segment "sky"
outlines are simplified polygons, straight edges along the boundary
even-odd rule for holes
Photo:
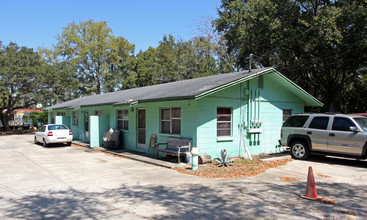
[[[121,36],[127,39],[130,43],[134,43],[136,47],[135,51],[146,50],[150,46],[156,47],[164,35],[171,34],[177,38],[184,40],[188,40],[199,34],[198,28],[199,24],[211,18],[217,18],[217,9],[220,4],[220,0],[119,0],[48,0],[0,0],[0,40],[6,45],[11,42],[14,42],[21,46],[26,46],[32,48],[44,47],[50,48],[57,43],[56,37],[62,33],[63,28],[73,21],[77,23],[91,19],[95,21],[107,21],[115,36]]]

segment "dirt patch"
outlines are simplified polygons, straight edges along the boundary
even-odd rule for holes
[[[178,172],[186,174],[199,176],[209,178],[228,178],[245,177],[254,176],[263,173],[268,169],[284,165],[293,160],[291,159],[285,159],[269,161],[261,161],[259,157],[254,157],[253,160],[243,159],[235,160],[233,165],[228,167],[219,167],[216,163],[212,163],[200,166],[198,170],[191,170],[187,168],[175,168]]]
[[[281,152],[276,153],[262,154],[261,154],[256,157],[259,157],[259,159],[266,159],[280,157],[286,156],[290,155],[290,152],[288,151],[283,151]]]
[[[280,177],[281,180],[285,182],[295,182],[301,180],[301,178],[289,177]]]
[[[89,148],[81,145],[73,144],[70,146],[81,148]]]
[[[320,173],[315,174],[319,177],[326,178],[331,178],[331,176],[325,175],[321,173]]]
[[[356,216],[355,212],[347,210],[339,210],[338,212],[342,213],[343,214],[351,215]]]
[[[331,200],[326,198],[321,197],[319,201],[326,204],[334,204],[337,202],[335,200]]]
[[[92,151],[88,151],[88,153],[105,153],[103,151],[99,150],[96,150]]]

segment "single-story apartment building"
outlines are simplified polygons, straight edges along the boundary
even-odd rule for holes
[[[223,74],[125,90],[80,98],[64,102],[47,108],[49,115],[49,123],[63,123],[71,129],[75,138],[85,141],[90,141],[91,147],[102,145],[103,134],[111,128],[119,129],[123,132],[122,148],[143,152],[148,152],[149,139],[152,134],[157,134],[157,142],[164,143],[169,136],[188,138],[192,139],[191,147],[198,147],[201,156],[206,153],[216,158],[221,149],[226,149],[230,156],[243,156],[246,146],[252,155],[276,152],[282,124],[285,119],[292,114],[303,113],[306,106],[315,107],[321,107],[322,103],[273,68],[263,68],[245,71]]]

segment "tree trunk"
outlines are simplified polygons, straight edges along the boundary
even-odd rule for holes
[[[0,115],[0,119],[2,123],[3,127],[2,128],[3,131],[5,131],[9,130],[8,121],[8,117],[6,117],[6,113],[5,115],[1,110]]]
[[[329,112],[335,112],[335,100],[331,100],[329,104]]]

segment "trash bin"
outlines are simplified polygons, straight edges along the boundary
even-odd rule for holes
[[[104,134],[103,139],[103,147],[109,149],[115,150],[120,148],[121,142],[121,131],[117,129],[112,129],[112,127],[109,131]]]
[[[187,164],[190,164],[192,162],[192,158],[191,160],[192,156],[190,152],[186,152],[186,156]]]

